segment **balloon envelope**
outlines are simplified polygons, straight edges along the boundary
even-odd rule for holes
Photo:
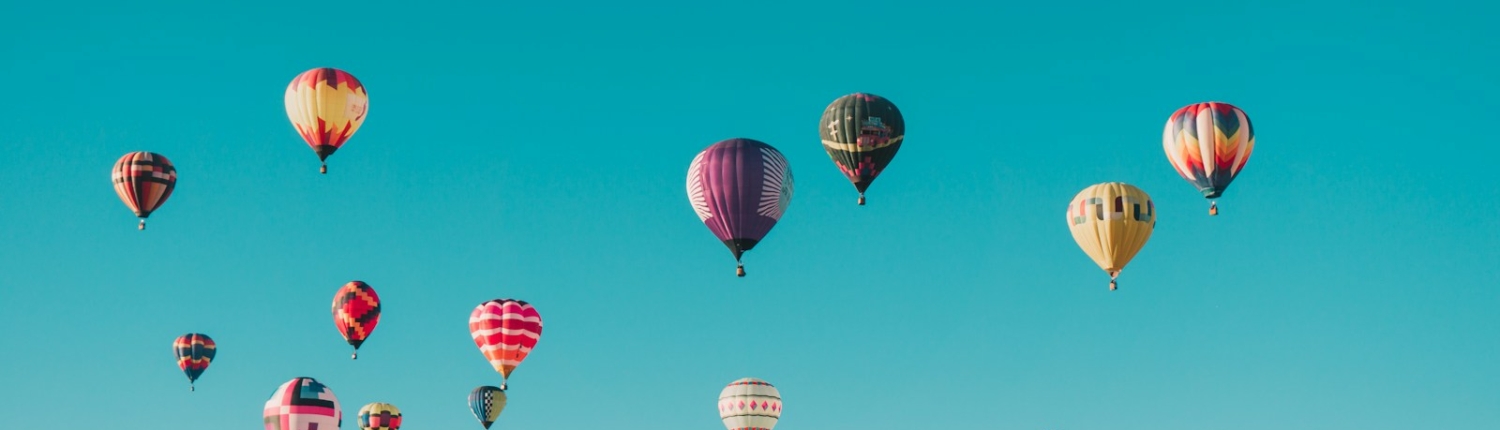
[[[322,161],[344,145],[361,126],[366,117],[369,102],[365,88],[359,80],[347,72],[334,68],[322,67],[305,71],[294,78],[287,87],[284,98],[287,115],[296,130]]]
[[[353,357],[357,359],[357,350],[373,331],[379,321],[381,313],[381,304],[378,296],[373,288],[361,281],[356,280],[344,284],[335,294],[332,304],[332,312],[335,325],[339,332],[356,351]]]
[[[1163,136],[1163,147],[1169,161],[1180,176],[1196,187],[1205,198],[1214,199],[1219,198],[1246,164],[1253,150],[1255,142],[1254,130],[1250,120],[1244,111],[1228,103],[1216,102],[1207,102],[1188,105],[1174,112],[1166,123]],[[1209,214],[1217,214],[1216,204],[1212,204]]]
[[[166,157],[155,153],[139,151],[125,154],[115,164],[112,170],[112,183],[117,194],[127,207],[141,219],[140,228],[144,229],[145,221],[153,212],[161,207],[174,191],[177,178],[175,167]]]
[[[793,195],[793,176],[786,159],[778,150],[765,143],[750,139],[736,138],[717,142],[698,154],[690,164],[687,177],[687,192],[690,204],[700,219],[717,238],[727,246],[738,262],[745,251],[751,250],[766,236],[783,215]]]
[[[1066,216],[1072,236],[1080,247],[1097,265],[1111,276],[1111,290],[1116,288],[1115,279],[1119,273],[1146,243],[1153,231],[1155,222],[1154,204],[1144,191],[1132,185],[1116,182],[1108,182],[1087,187],[1074,197],[1068,208]]]
[[[505,392],[498,387],[490,386],[480,386],[471,391],[468,397],[469,408],[474,415],[486,429],[490,428],[505,407],[507,400]]]
[[[402,423],[402,412],[395,406],[389,403],[375,402],[364,405],[359,411],[357,419],[357,425],[362,430],[399,430]]]
[[[263,408],[263,419],[266,430],[332,430],[341,426],[342,411],[338,399],[328,387],[309,377],[297,377],[281,385],[274,392]]]
[[[890,101],[880,96],[866,93],[855,93],[840,97],[825,107],[820,124],[820,133],[823,147],[839,169],[853,184],[860,195],[859,204],[864,205],[864,193],[877,177],[892,161],[904,140],[904,119],[898,108]]]
[[[481,303],[471,313],[469,324],[472,338],[482,354],[505,380],[529,354],[538,342],[542,331],[542,320],[537,310],[527,302],[513,299],[497,299]],[[506,384],[502,382],[501,389],[505,388]]]
[[[209,366],[216,354],[216,344],[209,336],[199,333],[189,333],[178,337],[174,340],[173,349],[178,366],[186,375],[192,386],[195,382]]]
[[[779,420],[782,410],[782,402],[778,390],[768,382],[754,378],[742,378],[731,383],[722,390],[718,402],[718,408],[722,420],[728,430],[772,430]]]

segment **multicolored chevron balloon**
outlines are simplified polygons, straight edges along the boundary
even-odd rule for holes
[[[1207,102],[1188,105],[1174,112],[1166,123],[1163,136],[1163,147],[1169,161],[1180,176],[1195,186],[1201,194],[1212,202],[1209,211],[1211,216],[1218,213],[1216,201],[1244,167],[1252,153],[1255,143],[1254,128],[1246,113],[1233,105],[1221,102]]]

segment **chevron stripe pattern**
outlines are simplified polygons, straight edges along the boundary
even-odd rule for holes
[[[1253,125],[1244,111],[1228,103],[1216,102],[1208,102],[1188,105],[1174,112],[1164,126],[1163,147],[1169,161],[1180,176],[1192,184],[1207,198],[1218,198],[1244,167],[1253,151],[1255,140]]]

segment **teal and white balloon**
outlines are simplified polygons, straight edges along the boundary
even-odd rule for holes
[[[782,401],[778,390],[768,382],[754,378],[742,378],[731,383],[721,391],[718,406],[721,418],[728,430],[772,430],[779,420],[782,410]]]

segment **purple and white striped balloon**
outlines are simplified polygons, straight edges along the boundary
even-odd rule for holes
[[[729,248],[739,263],[743,253],[751,249],[762,240],[783,215],[793,194],[793,177],[787,160],[779,151],[764,142],[743,138],[733,138],[715,143],[697,155],[690,164],[687,179],[687,189],[689,201],[694,210],[711,232]],[[743,263],[737,266],[737,276],[744,276]]]

